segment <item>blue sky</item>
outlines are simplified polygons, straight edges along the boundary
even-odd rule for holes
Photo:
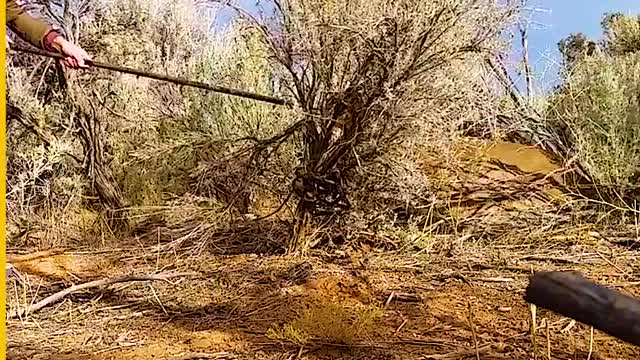
[[[530,59],[534,69],[535,74],[544,90],[550,89],[557,77],[557,73],[560,56],[556,46],[559,41],[572,33],[583,32],[590,38],[597,39],[601,38],[600,22],[603,14],[610,12],[622,12],[628,14],[640,14],[640,0],[527,0],[527,8],[535,10],[528,10],[527,15],[533,22],[529,34]],[[256,0],[237,0],[241,7],[255,11],[256,7]],[[225,23],[234,12],[227,10],[219,14],[219,23]],[[267,0],[257,0],[263,5],[270,2]],[[520,41],[516,39],[516,52]]]
[[[602,34],[600,23],[603,14],[610,12],[621,12],[627,14],[640,14],[640,0],[528,0],[528,7],[538,9],[527,14],[534,22],[530,31],[530,38],[529,43],[531,61],[534,66],[534,70],[544,83],[544,87],[548,88],[557,77],[557,65],[560,57],[557,48],[557,43],[564,38],[572,33],[579,32],[585,33],[589,38],[600,39]]]

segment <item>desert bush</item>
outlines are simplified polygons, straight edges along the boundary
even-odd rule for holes
[[[640,60],[639,55],[640,23],[638,17],[616,13],[604,15],[600,24],[604,34],[602,40],[596,42],[576,33],[559,43],[560,50],[565,59],[562,75],[563,81],[549,97],[547,113],[551,123],[563,133],[564,140],[569,150],[565,157],[566,162],[576,165],[584,173],[581,177],[592,184],[582,194],[610,203],[625,205],[638,198],[636,187],[640,179],[638,163],[639,157],[638,127],[640,120],[638,99]]]
[[[60,73],[50,61],[35,57],[11,54],[7,70],[8,98],[30,123],[12,121],[8,133],[8,207],[13,239],[35,223],[48,224],[48,217],[77,217],[77,213],[101,212],[105,201],[97,197],[93,182],[87,170],[88,153],[79,132],[83,115],[95,128],[94,136],[100,143],[102,162],[113,175],[114,188],[120,189],[124,205],[136,216],[152,212],[181,196],[217,195],[208,191],[223,181],[225,176],[206,170],[220,165],[238,144],[234,140],[268,135],[283,128],[290,119],[286,110],[242,99],[172,85],[103,70]],[[105,0],[91,3],[73,25],[62,28],[78,29],[78,42],[100,61],[184,77],[267,94],[272,92],[271,76],[256,41],[242,28],[231,26],[218,32],[209,29],[215,15],[215,8],[189,1],[141,0]],[[66,80],[66,88],[53,81],[44,81],[62,75]],[[49,20],[55,23],[65,19],[50,15]],[[33,8],[51,5],[41,2],[32,4]],[[76,7],[85,2],[61,2]],[[144,216],[134,218],[134,223],[144,221]]]
[[[421,169],[424,151],[453,159],[453,146],[464,125],[494,117],[501,98],[488,83],[485,59],[506,48],[500,33],[517,13],[512,6],[500,6],[487,0],[371,2],[277,1],[275,16],[260,20],[237,8],[243,16],[226,31],[216,33],[209,29],[216,11],[209,2],[154,0],[101,0],[83,8],[83,15],[69,28],[77,32],[78,41],[101,61],[269,94],[275,93],[293,100],[294,110],[105,71],[63,73],[64,81],[55,86],[39,81],[40,75],[52,72],[43,67],[30,74],[28,61],[17,59],[9,69],[10,96],[23,111],[33,117],[55,146],[45,145],[30,133],[32,143],[10,143],[12,193],[8,202],[26,218],[43,219],[54,212],[41,210],[47,204],[68,204],[69,214],[100,210],[107,202],[96,189],[87,163],[88,147],[81,120],[95,128],[101,163],[113,175],[108,178],[121,201],[106,206],[142,225],[151,214],[183,218],[180,210],[191,200],[204,204],[202,216],[192,214],[194,207],[189,206],[189,221],[222,220],[210,211],[235,216],[254,211],[256,193],[266,194],[285,208],[294,192],[298,200],[289,251],[308,248],[308,226],[331,223],[348,209],[365,228],[369,219],[385,215],[397,206],[432,201],[431,185]],[[43,200],[26,210],[19,194],[20,181],[43,158],[55,172],[49,176],[69,188],[30,186]],[[26,162],[24,156],[33,145],[43,149]],[[23,131],[19,123],[13,131]],[[30,216],[39,211],[46,215]]]
[[[606,14],[603,18],[601,25],[604,31],[604,37],[603,42],[608,53],[612,55],[619,55],[636,52],[640,51],[640,15],[634,16],[628,16],[618,13]]]
[[[374,183],[388,180],[391,173],[384,169],[396,167],[399,162],[393,159],[383,160],[386,155],[411,152],[411,146],[400,148],[405,141],[419,141],[420,136],[444,143],[464,119],[485,115],[474,107],[476,98],[469,95],[482,83],[468,74],[476,74],[482,59],[499,46],[501,29],[513,13],[511,8],[500,8],[492,2],[472,0],[419,2],[357,1],[342,2],[277,0],[275,4],[275,16],[260,20],[239,9],[264,42],[275,73],[296,104],[299,120],[278,137],[270,138],[255,148],[259,154],[265,154],[276,144],[300,134],[303,148],[293,187],[299,198],[292,238],[288,247],[291,252],[307,248],[306,229],[314,214],[335,214],[351,207],[346,195],[350,189],[367,189],[367,181]],[[412,192],[420,193],[419,179],[409,186]],[[361,203],[362,209],[370,206],[372,202]],[[383,171],[371,171],[370,165]]]
[[[114,121],[121,126],[114,126],[111,142],[116,163],[126,165],[119,174],[128,198],[136,200],[131,206],[159,205],[163,201],[162,194],[169,193],[178,196],[187,192],[200,193],[219,186],[215,171],[208,172],[209,177],[204,181],[201,175],[208,167],[215,167],[233,147],[232,140],[277,131],[281,123],[287,123],[286,114],[280,109],[243,99],[233,98],[192,89],[178,89],[172,85],[143,80],[130,81],[131,76],[119,75],[114,89],[105,89],[104,93],[115,92],[117,96],[113,110],[122,116]],[[111,49],[105,57],[124,64],[149,69],[159,69],[178,76],[263,93],[271,93],[270,76],[260,55],[260,50],[242,29],[237,28],[217,34],[208,30],[213,17],[204,8],[189,2],[138,1],[135,5],[124,1],[118,6],[107,9],[104,17],[112,21],[103,25],[112,32],[100,35],[101,47]],[[137,34],[121,24],[136,24]],[[131,121],[142,116],[145,121]],[[127,128],[126,133],[117,130]]]
[[[616,202],[622,199],[638,199],[636,188],[640,180],[640,103],[637,98],[640,91],[640,53],[629,53],[618,56],[596,55],[584,58],[574,66],[561,90],[551,98],[550,107],[551,118],[556,120],[561,126],[565,126],[575,159],[581,164],[596,185],[603,187],[599,195]]]

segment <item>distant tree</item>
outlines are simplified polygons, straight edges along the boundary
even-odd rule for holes
[[[597,42],[589,39],[582,33],[574,33],[558,42],[558,48],[562,56],[564,71],[573,69],[577,62],[587,56],[591,56],[600,50],[611,56],[619,56],[640,51],[640,16],[628,16],[621,13],[605,13],[602,18],[600,25],[603,31],[603,39]]]
[[[579,32],[580,33],[574,33],[558,42],[558,48],[562,56],[563,64],[565,70],[569,70],[573,68],[575,64],[586,56],[592,56],[598,45],[593,41],[589,40],[583,33]]]
[[[614,23],[619,20],[625,18],[625,15],[619,12],[615,13],[605,13],[603,16],[600,24],[602,29],[604,30],[606,35],[606,31],[612,29]]]
[[[604,47],[608,54],[612,56],[619,56],[630,53],[634,53],[640,51],[640,16],[628,16],[621,13],[604,14],[601,24],[604,35]]]
[[[562,129],[562,138],[582,171],[599,190],[585,195],[626,207],[638,200],[637,188],[640,147],[640,111],[638,99],[640,88],[637,72],[640,61],[637,53],[640,49],[640,16],[630,16],[619,13],[603,14],[600,24],[603,32],[603,39],[596,41],[589,39],[582,33],[572,34],[557,44],[562,55],[564,68],[560,70],[564,77],[562,83],[555,88],[549,102],[547,120],[556,128]]]

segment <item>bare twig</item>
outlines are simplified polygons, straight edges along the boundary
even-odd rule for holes
[[[502,64],[498,64],[497,61],[491,58],[486,58],[486,63],[496,76],[501,83],[501,84],[508,93],[511,99],[516,106],[521,109],[526,109],[526,105],[517,87],[513,81],[509,76],[504,65]]]
[[[409,321],[406,319],[405,318],[399,327],[398,327],[394,333],[395,336],[396,334],[396,337],[401,330],[406,324]]]
[[[473,310],[471,302],[469,302],[468,305],[468,315],[469,325],[471,329],[473,339],[474,347],[476,358],[478,360],[480,360],[480,354],[478,345],[478,341],[477,337],[473,320]]]
[[[172,360],[187,360],[206,359],[210,359],[227,360],[236,359],[236,356],[234,354],[227,352],[220,352],[218,353],[192,353],[174,357],[173,356]]]
[[[537,331],[537,319],[536,312],[537,314],[537,309],[535,304],[529,304],[530,312],[530,317],[531,321],[530,323],[531,327],[531,331],[530,332],[532,344],[533,352],[534,359],[537,359],[537,343],[536,339]]]
[[[593,351],[594,335],[594,327],[590,327],[589,347],[589,352],[587,358],[587,360],[590,360],[592,356]]]
[[[580,262],[578,261],[566,258],[548,256],[532,255],[529,255],[521,257],[520,256],[519,260],[524,260],[545,261],[549,261],[557,263],[580,264]]]
[[[528,35],[526,26],[521,25],[519,30],[520,30],[522,50],[523,51],[522,56],[523,63],[525,72],[526,88],[526,93],[528,98],[527,101],[531,101],[531,97],[533,96],[532,91],[533,93],[532,86],[532,78],[531,69],[529,61]]]
[[[390,295],[388,297],[385,303],[385,307],[388,306],[394,300],[401,302],[419,302],[420,298],[415,294],[407,293],[400,293],[393,291],[392,291]]]
[[[425,355],[422,359],[437,360],[449,360],[460,359],[488,352],[492,349],[492,345],[487,345],[480,348],[476,349],[457,351],[445,354]]]
[[[514,280],[513,278],[497,277],[488,277],[486,278],[470,278],[469,280],[475,281],[488,282],[502,283],[503,282],[513,282]]]
[[[550,330],[550,325],[548,321],[546,321],[545,324],[546,335],[547,343],[547,359],[550,360],[551,360],[551,349]]]

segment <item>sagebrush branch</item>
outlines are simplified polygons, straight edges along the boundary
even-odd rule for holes
[[[36,312],[52,304],[56,303],[72,293],[92,288],[114,284],[118,283],[138,281],[166,281],[170,278],[198,275],[195,273],[157,273],[159,274],[145,275],[127,275],[98,280],[72,286],[56,293],[26,308],[8,312],[8,318],[15,318],[30,313]]]

